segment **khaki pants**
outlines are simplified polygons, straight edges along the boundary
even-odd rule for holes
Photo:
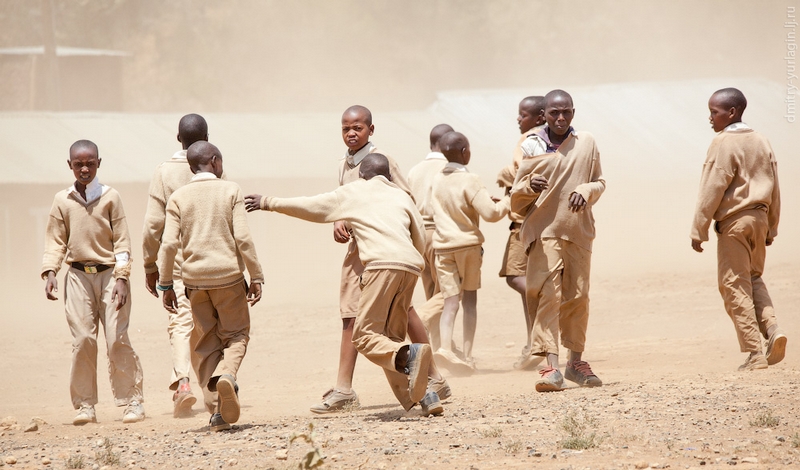
[[[435,227],[426,227],[425,232],[426,238],[424,251],[423,255],[425,259],[425,267],[420,276],[426,299],[430,299],[436,294],[440,292],[439,284],[435,264],[436,257],[432,244],[433,235],[435,231]]]
[[[173,369],[169,389],[176,390],[178,386],[178,381],[184,378],[189,378],[189,373],[192,366],[191,339],[193,324],[191,305],[185,293],[185,289],[182,280],[178,277],[173,277],[174,289],[177,299],[177,313],[169,313],[168,318],[169,322],[167,330],[169,335],[171,348]]]
[[[216,382],[220,375],[227,374],[236,377],[238,370],[245,355],[249,340],[250,320],[246,294],[245,281],[227,288],[205,290],[187,289],[194,320],[193,347],[198,363],[197,369],[198,379],[204,390],[205,406],[210,413],[216,412],[218,397],[216,391]]]
[[[526,297],[529,314],[533,319],[532,355],[559,354],[558,337],[561,332],[561,344],[572,351],[579,352],[584,351],[589,312],[589,283],[591,252],[565,240],[553,238],[538,239],[532,244],[528,257],[526,285]]]
[[[130,287],[128,301],[120,310],[116,310],[116,304],[111,298],[116,281],[113,275],[113,268],[93,275],[70,267],[65,274],[64,291],[66,319],[73,337],[72,350],[72,363],[70,375],[70,390],[73,407],[78,410],[82,404],[94,405],[98,403],[97,390],[97,345],[98,325],[102,324],[107,346],[109,376],[116,406],[125,406],[132,400],[143,402],[142,388],[143,382],[142,368],[138,357],[132,347],[127,333],[131,308]]]
[[[767,338],[767,330],[777,323],[771,299],[761,276],[764,270],[768,224],[767,212],[755,209],[743,211],[715,224],[715,229],[718,235],[718,275],[719,289],[727,312],[734,324],[740,346],[741,352],[762,352],[761,337]]]
[[[396,371],[395,362],[397,352],[404,346],[409,344],[406,339],[408,320],[408,313],[417,279],[417,275],[401,270],[382,269],[363,271],[361,283],[362,292],[360,297],[359,312],[355,320],[352,340],[357,350],[372,362],[382,367],[393,392],[403,407],[408,411],[414,404],[410,398],[408,390],[408,376]]]
[[[341,318],[355,318],[359,310],[359,301],[361,293],[360,285],[360,277],[364,270],[364,267],[360,260],[358,247],[355,238],[352,238],[348,246],[348,251],[343,262],[340,285],[340,312]]]

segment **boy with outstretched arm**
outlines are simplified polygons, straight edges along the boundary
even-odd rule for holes
[[[101,163],[97,146],[89,140],[79,140],[70,147],[68,164],[76,179],[74,184],[56,195],[48,219],[41,277],[46,280],[45,291],[48,300],[58,300],[53,293],[58,290],[56,276],[63,261],[71,266],[65,275],[65,312],[73,339],[70,391],[73,405],[78,412],[73,421],[74,426],[97,422],[94,406],[97,402],[97,326],[102,326],[106,341],[112,392],[117,406],[126,406],[123,416],[123,423],[132,423],[145,420],[142,391],[143,375],[139,359],[131,345],[128,334],[131,303],[129,298],[130,252],[130,236],[120,196],[116,190],[100,183],[96,175]]]
[[[156,286],[159,276],[157,260],[166,218],[166,205],[172,193],[189,182],[193,175],[186,158],[187,150],[193,143],[201,140],[208,141],[208,127],[204,118],[196,114],[189,114],[182,117],[179,123],[177,139],[182,144],[182,150],[175,153],[171,159],[164,162],[158,166],[151,181],[143,231],[143,259],[146,276],[146,288],[153,296],[158,297]],[[169,389],[174,391],[173,398],[173,416],[177,418],[189,416],[196,399],[192,393],[189,381],[189,371],[192,366],[191,339],[193,328],[191,306],[184,289],[180,273],[183,259],[179,250],[173,270],[173,283],[177,301],[176,313],[169,313],[168,331],[172,355],[172,373]],[[207,408],[210,404],[211,395],[204,391]]]
[[[419,402],[425,415],[442,413],[443,409],[436,391],[428,390],[428,373],[433,361],[429,344],[407,342],[408,314],[417,278],[424,266],[423,252],[425,240],[424,226],[421,217],[410,196],[394,183],[389,161],[384,155],[373,153],[365,156],[359,166],[360,180],[341,186],[332,192],[310,197],[282,198],[249,195],[246,199],[247,211],[264,210],[273,211],[317,223],[344,221],[351,227],[353,237],[358,243],[358,252],[363,269],[360,280],[360,296],[353,328],[352,341],[356,349],[374,363],[382,367],[393,392],[405,410],[409,410]]]
[[[766,247],[771,245],[777,235],[780,212],[780,193],[777,174],[777,164],[771,145],[765,137],[742,122],[742,116],[747,104],[746,98],[739,89],[725,88],[715,92],[709,100],[710,122],[714,131],[718,133],[709,147],[701,179],[699,195],[691,233],[691,245],[696,252],[703,252],[702,243],[708,240],[708,231],[713,219],[717,240],[718,274],[719,289],[726,310],[734,324],[741,351],[750,353],[745,362],[739,367],[740,371],[764,369],[779,362],[784,358],[787,338],[779,329],[772,302],[762,277],[765,263]],[[767,341],[766,356],[762,351],[762,338]]]
[[[449,132],[440,139],[440,148],[448,162],[440,173],[434,178],[432,203],[435,225],[433,244],[436,254],[436,267],[444,303],[443,312],[440,321],[440,346],[436,353],[436,358],[456,369],[474,370],[475,366],[472,351],[477,322],[477,290],[480,286],[483,235],[479,227],[480,218],[492,223],[501,219],[509,212],[509,196],[497,201],[489,195],[478,175],[469,173],[467,166],[471,158],[469,142],[463,134],[456,132]],[[464,312],[463,362],[452,349],[452,337],[460,296]]]
[[[574,130],[571,125],[574,114],[572,97],[563,90],[554,90],[545,95],[545,116],[547,125],[529,137],[522,145],[523,154],[532,158],[522,159],[511,194],[511,211],[527,214],[521,227],[522,241],[528,253],[526,276],[526,292],[528,309],[533,318],[532,355],[546,356],[547,366],[540,371],[542,378],[535,384],[538,392],[563,390],[563,377],[559,369],[559,332],[562,345],[570,350],[565,377],[581,386],[593,387],[603,385],[583,357],[589,313],[589,286],[591,251],[595,230],[592,208],[605,189],[597,147],[591,134]]]
[[[169,199],[159,262],[160,281],[157,289],[163,292],[163,303],[168,312],[175,313],[178,305],[172,277],[176,254],[181,250],[184,258],[181,275],[192,310],[195,333],[194,350],[198,363],[198,381],[214,395],[209,426],[212,431],[230,430],[230,425],[239,420],[240,410],[236,377],[248,345],[250,325],[249,307],[261,300],[263,275],[250,234],[240,188],[235,183],[220,179],[223,173],[222,155],[214,145],[202,140],[191,145],[187,151],[187,161],[194,175],[189,183],[175,191]],[[246,266],[251,278],[249,288],[243,274]]]

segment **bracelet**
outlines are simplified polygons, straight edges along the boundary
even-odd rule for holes
[[[163,292],[171,290],[173,290],[173,285],[163,286],[159,284],[155,286],[157,290]]]

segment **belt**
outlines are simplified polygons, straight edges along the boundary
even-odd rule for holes
[[[89,274],[93,274],[103,272],[111,267],[107,265],[88,265],[78,262],[72,262],[71,267],[76,269],[81,270]]]
[[[522,225],[521,223],[515,222],[511,222],[509,229],[510,230],[520,229]]]

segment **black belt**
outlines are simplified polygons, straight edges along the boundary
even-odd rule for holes
[[[104,271],[110,269],[111,267],[107,265],[86,265],[82,263],[78,262],[72,262],[71,267],[85,272],[91,274],[99,273]]]

